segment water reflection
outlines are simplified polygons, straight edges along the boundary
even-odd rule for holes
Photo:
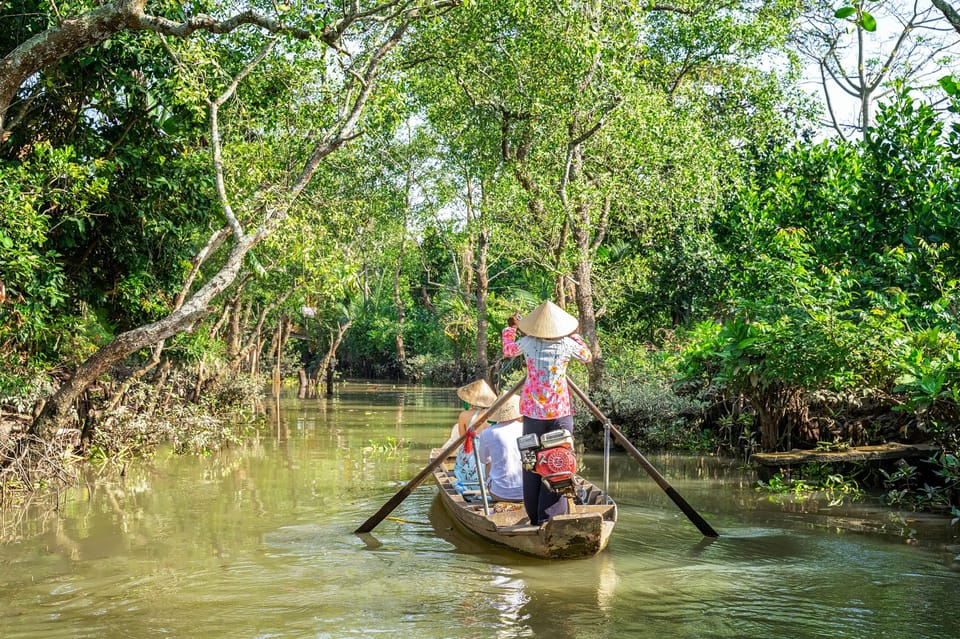
[[[729,638],[769,636],[809,639],[822,637],[955,639],[960,633],[955,607],[960,575],[943,543],[957,543],[948,521],[869,506],[828,507],[825,503],[779,503],[752,489],[752,474],[738,465],[705,458],[649,457],[681,494],[722,533],[720,539],[707,540],[629,457],[614,458],[612,491],[620,506],[620,519],[607,552],[583,561],[547,562],[500,550],[457,527],[438,503],[432,486],[419,487],[368,537],[351,533],[426,464],[428,451],[446,436],[456,410],[453,389],[411,389],[390,385],[364,385],[342,390],[335,397],[285,401],[269,415],[267,425],[241,447],[203,458],[162,455],[152,463],[131,465],[125,478],[92,475],[54,508],[26,511],[4,525],[6,543],[0,546],[0,632],[3,639],[101,637],[411,637],[424,638],[552,637]],[[599,455],[584,456],[589,478],[599,480]],[[390,437],[406,445],[378,450]]]
[[[606,553],[587,559],[565,562],[554,562],[521,556],[506,550],[501,550],[456,524],[443,507],[438,498],[431,501],[429,520],[437,534],[454,547],[454,552],[466,554],[483,562],[485,605],[495,611],[498,622],[496,633],[488,636],[505,637],[545,636],[561,638],[583,636],[584,624],[588,622],[596,636],[605,636],[618,579],[614,564]],[[468,614],[459,619],[468,627],[476,621]]]

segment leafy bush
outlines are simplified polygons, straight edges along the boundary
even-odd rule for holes
[[[954,512],[960,504],[960,457],[953,453],[943,452],[924,461],[932,472],[932,476],[938,479],[932,483],[927,480],[929,475],[924,473],[918,465],[911,465],[904,460],[900,460],[892,472],[882,471],[886,492],[883,499],[888,505],[912,508],[916,510],[933,510],[945,512]]]
[[[716,228],[718,243],[726,252],[731,279],[726,318],[696,326],[681,366],[689,381],[720,388],[727,398],[746,397],[758,418],[764,450],[790,446],[796,426],[812,427],[807,418],[807,398],[813,391],[873,388],[905,395],[904,410],[914,411],[921,426],[940,440],[953,439],[960,396],[957,380],[957,292],[960,268],[955,248],[960,242],[956,218],[960,170],[955,160],[960,149],[960,128],[944,135],[944,119],[928,106],[915,103],[904,90],[878,111],[877,125],[862,142],[832,141],[782,150],[756,173],[753,183],[733,200]]]
[[[828,465],[818,464],[806,464],[799,469],[797,477],[785,476],[779,473],[767,481],[758,481],[754,488],[758,491],[763,491],[778,495],[791,495],[795,500],[802,501],[820,495],[826,496],[829,506],[838,506],[848,500],[856,502],[862,500],[865,494],[856,481],[831,471]]]
[[[77,155],[72,147],[53,148],[49,142],[35,144],[32,154],[22,162],[0,162],[0,279],[6,290],[6,302],[0,302],[0,356],[38,358],[41,362],[55,360],[61,335],[70,333],[68,329],[74,311],[69,304],[70,293],[60,253],[50,247],[49,237],[55,227],[83,228],[90,223],[92,205],[106,195],[106,179],[97,173],[106,173],[107,164],[98,160],[91,167]]]
[[[904,403],[897,409],[914,413],[917,417],[917,424],[920,429],[931,434],[935,442],[947,448],[957,449],[957,426],[960,422],[960,339],[953,333],[933,328],[914,334],[914,338],[906,347],[905,356],[895,364],[900,373],[894,391],[905,396]]]
[[[458,385],[473,378],[474,363],[452,358],[442,355],[428,353],[411,357],[406,360],[405,375],[408,380],[419,383],[431,383],[441,385]]]
[[[0,406],[3,410],[14,413],[29,415],[33,407],[39,399],[49,396],[54,390],[53,381],[44,372],[37,370],[29,370],[19,371],[0,366]]]
[[[673,385],[673,344],[669,342],[663,350],[652,346],[632,349],[611,339],[608,351],[616,354],[607,360],[605,386],[594,393],[593,400],[632,442],[652,448],[689,450],[699,452],[715,451],[715,443],[712,434],[703,432],[703,404],[698,400],[679,394]]]
[[[241,429],[237,422],[250,421],[254,416],[249,409],[250,399],[260,395],[264,383],[245,374],[223,378],[208,392],[203,394],[199,403],[185,401],[182,396],[193,384],[192,376],[173,373],[162,387],[140,380],[134,382],[127,391],[124,404],[103,417],[94,433],[90,454],[91,460],[119,462],[133,456],[149,456],[160,444],[171,443],[177,453],[205,453],[235,444],[240,441]],[[171,393],[181,397],[174,401],[166,401]]]

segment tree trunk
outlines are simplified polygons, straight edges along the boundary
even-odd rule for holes
[[[569,224],[565,218],[561,225],[558,241],[553,252],[553,263],[555,274],[555,290],[556,302],[561,308],[565,308],[567,304],[567,286],[568,280],[566,264],[564,258],[564,248],[566,244],[569,230]]]
[[[228,330],[226,340],[226,353],[228,357],[232,358],[240,352],[242,336],[242,312],[243,302],[238,291],[236,296],[231,301],[229,305],[230,319],[228,323]]]
[[[220,379],[226,372],[239,373],[244,359],[247,359],[252,362],[257,358],[256,352],[260,346],[260,335],[270,313],[285,302],[292,293],[293,288],[269,304],[265,305],[258,314],[257,321],[246,344],[242,344],[242,327],[247,324],[252,308],[252,304],[248,302],[244,307],[243,319],[236,326],[233,340],[233,347],[227,350],[232,357],[230,363],[207,381],[211,382]],[[284,316],[287,335],[283,340],[286,341],[292,324],[288,316]],[[238,310],[240,306],[239,300],[233,307]]]
[[[596,330],[596,317],[592,284],[592,261],[594,252],[603,238],[609,200],[605,202],[595,230],[591,222],[591,203],[587,188],[571,189],[573,185],[585,186],[586,179],[583,173],[582,141],[584,134],[578,130],[578,121],[576,117],[570,127],[571,144],[568,149],[567,165],[559,192],[576,249],[575,275],[579,325],[578,331],[592,351],[593,359],[588,366],[589,382],[587,387],[591,390],[598,390],[603,378],[603,358]],[[571,197],[569,192],[584,191]],[[590,237],[593,230],[596,234]]]
[[[352,320],[349,320],[345,323],[338,326],[337,334],[332,339],[329,347],[324,357],[318,370],[317,380],[323,379],[326,386],[326,395],[331,396],[335,370],[336,354],[345,334],[352,324]]]
[[[473,290],[474,263],[475,257],[475,249],[474,245],[476,240],[474,233],[471,231],[468,236],[462,259],[462,276],[459,278],[461,282],[460,292],[463,296],[465,301],[465,305],[468,309],[472,306],[470,298]]]
[[[171,363],[169,359],[165,359],[161,365],[158,373],[152,382],[155,389],[151,402],[145,411],[147,415],[153,415],[162,404],[161,399],[161,393],[167,381],[171,367]]]
[[[333,397],[333,389],[335,378],[335,364],[333,359],[330,363],[326,370],[325,391],[326,397]]]
[[[301,368],[298,371],[298,379],[299,383],[298,390],[298,398],[303,400],[306,396],[308,391],[309,385],[309,381],[305,370]]]
[[[406,375],[406,354],[403,333],[406,313],[405,306],[401,292],[401,278],[405,253],[407,218],[410,205],[410,192],[412,179],[408,170],[407,185],[407,192],[402,223],[400,243],[394,274],[394,302],[397,309],[397,321],[395,337],[397,352],[397,364],[402,375]]]
[[[805,423],[808,419],[806,407],[802,401],[802,392],[797,389],[775,385],[755,388],[747,395],[750,403],[757,415],[761,434],[761,447],[764,452],[771,452],[792,447],[793,432],[797,426]]]
[[[488,379],[487,331],[488,327],[487,310],[487,300],[489,288],[489,280],[487,259],[489,240],[489,233],[482,229],[477,236],[476,290],[477,306],[477,338],[476,342],[477,374]]]
[[[575,267],[577,285],[576,290],[576,298],[578,310],[579,327],[578,331],[590,348],[594,359],[588,364],[589,380],[589,388],[596,391],[601,384],[603,373],[603,357],[596,330],[596,318],[594,304],[594,296],[592,286],[592,253],[590,249],[590,239],[587,230],[579,224],[573,227],[574,240],[577,247],[577,261]]]
[[[31,426],[31,433],[46,440],[51,438],[58,428],[66,427],[73,419],[73,406],[78,397],[101,375],[133,353],[189,329],[206,315],[211,301],[234,281],[242,264],[243,258],[259,239],[259,234],[248,234],[240,239],[232,248],[223,267],[183,305],[161,320],[120,334],[109,344],[100,349],[78,367],[74,373],[47,401],[42,412]]]
[[[191,392],[190,401],[196,403],[199,401],[202,389],[206,380],[205,372],[204,360],[202,356],[197,365],[196,379],[193,391]]]
[[[260,355],[263,345],[262,335],[260,330],[255,331],[255,345],[250,354],[249,365],[249,373],[252,379],[259,375],[259,371]]]
[[[272,373],[272,396],[279,399],[282,382],[281,367],[281,363],[284,339],[283,335],[284,331],[283,318],[281,318],[276,333],[276,355],[275,362]]]

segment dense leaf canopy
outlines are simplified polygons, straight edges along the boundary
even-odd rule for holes
[[[498,0],[274,4],[255,2],[223,6],[128,0],[116,3],[0,3],[0,114],[0,351],[4,394],[21,393],[17,379],[40,370],[92,372],[72,377],[81,386],[111,372],[119,378],[151,357],[157,343],[173,365],[256,373],[278,362],[313,379],[337,369],[344,373],[454,383],[479,375],[508,376],[512,365],[499,359],[499,331],[508,316],[550,297],[578,315],[581,330],[599,356],[589,372],[594,389],[603,383],[603,359],[620,372],[653,349],[687,345],[681,369],[711,392],[744,397],[766,408],[804,392],[868,387],[911,394],[904,401],[939,423],[956,410],[958,363],[943,358],[957,339],[958,162],[957,85],[949,78],[920,96],[899,83],[862,141],[809,142],[816,113],[798,80],[799,7],[795,2],[661,3]],[[782,444],[774,423],[765,446]],[[102,348],[115,349],[90,369]],[[923,386],[925,370],[941,383]]]

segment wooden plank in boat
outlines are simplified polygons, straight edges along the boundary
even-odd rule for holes
[[[504,535],[533,534],[538,534],[541,527],[527,524],[503,526],[497,528],[497,532]]]

